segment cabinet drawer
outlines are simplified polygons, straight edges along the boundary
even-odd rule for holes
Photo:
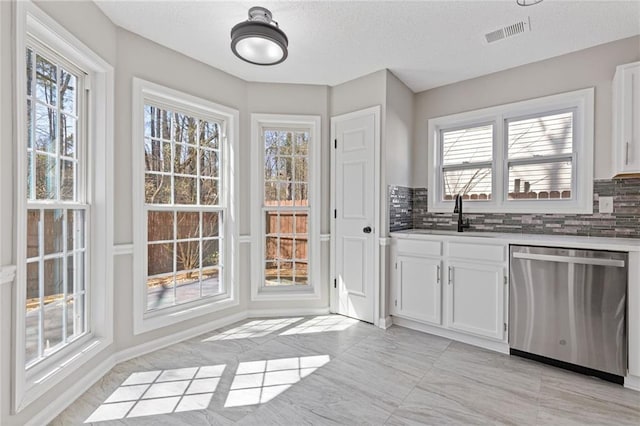
[[[470,259],[497,262],[504,262],[506,258],[507,249],[505,245],[487,244],[476,244],[451,242],[449,245],[449,256],[453,258],[466,259]]]
[[[442,252],[442,241],[436,241],[412,240],[408,239],[397,239],[397,253],[405,253],[414,255],[433,256],[441,256]]]

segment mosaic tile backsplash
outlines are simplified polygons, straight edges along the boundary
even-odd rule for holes
[[[640,238],[640,179],[622,179],[618,180],[594,180],[594,213],[586,215],[502,213],[488,214],[465,213],[464,217],[470,219],[471,231],[486,232],[502,232],[536,234],[570,235],[631,238]],[[410,229],[427,229],[456,230],[457,215],[453,213],[431,213],[427,211],[427,189],[389,186],[390,231],[396,231]],[[600,196],[612,196],[614,201],[614,213],[610,214],[598,213],[598,201]]]

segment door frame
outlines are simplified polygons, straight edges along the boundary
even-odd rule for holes
[[[336,123],[374,114],[374,218],[372,226],[373,230],[374,257],[373,261],[374,265],[373,277],[374,281],[374,325],[379,327],[380,321],[380,232],[381,227],[380,220],[380,196],[381,174],[380,155],[381,133],[381,105],[371,107],[331,117],[330,144],[334,146],[330,148],[331,154],[330,165],[331,169],[330,198],[330,247],[331,251],[330,258],[330,312],[336,313],[338,305],[338,293],[334,287],[334,283],[336,279],[336,219],[333,212],[336,208],[336,152],[334,142],[336,138]]]

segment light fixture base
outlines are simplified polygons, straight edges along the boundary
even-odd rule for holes
[[[534,5],[542,2],[544,0],[516,0],[516,3],[520,6],[521,6],[525,7]]]
[[[271,11],[263,7],[256,6],[249,9],[248,14],[249,21],[256,22],[263,22],[269,24],[273,21],[272,19],[272,15]]]
[[[286,35],[279,27],[277,22],[273,21],[271,12],[267,9],[263,7],[256,6],[248,10],[248,20],[237,24],[231,29],[231,48],[234,54],[239,58],[251,64],[265,66],[278,64],[284,61],[288,55],[288,39]]]

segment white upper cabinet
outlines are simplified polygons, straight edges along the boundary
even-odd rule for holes
[[[631,174],[640,173],[640,61],[629,64],[621,65],[617,67],[613,83],[613,143],[615,151],[614,156],[614,175]]]

